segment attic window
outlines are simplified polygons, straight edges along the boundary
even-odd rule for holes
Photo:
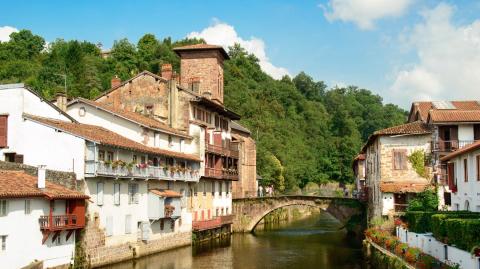
[[[80,107],[79,112],[78,112],[80,117],[84,117],[86,113],[86,108],[84,107]]]
[[[456,108],[451,102],[447,101],[434,101],[432,103],[435,108],[440,110],[445,109],[456,109]]]

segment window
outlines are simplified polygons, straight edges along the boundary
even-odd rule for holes
[[[407,154],[406,150],[393,150],[393,158],[394,170],[406,170],[407,168]]]
[[[229,189],[230,185],[229,182],[224,183],[226,184],[226,193],[229,194]]]
[[[180,139],[179,147],[179,151],[182,152],[184,147],[184,139],[182,139],[184,138]]]
[[[210,182],[212,183],[212,197],[215,193],[215,182],[214,181]]]
[[[31,200],[27,199],[26,201],[25,199],[24,211],[25,209],[25,214],[27,214],[27,215],[31,213]]]
[[[105,151],[101,150],[99,150],[98,157],[99,155],[98,159],[99,157],[99,161],[105,161]]]
[[[174,182],[168,181],[167,182],[167,189],[169,190],[173,190],[174,188]]]
[[[8,214],[7,210],[8,212],[8,201],[6,200],[0,200],[0,216],[5,216]]]
[[[168,138],[168,146],[171,147],[173,146],[173,139],[171,135],[169,135]]]
[[[120,183],[114,183],[114,204],[116,205],[120,205]]]
[[[85,107],[81,107],[79,110],[79,115],[80,117],[84,117],[86,114],[86,108]]]
[[[223,189],[223,182],[220,182],[219,185],[219,194],[222,195]]]
[[[137,155],[133,155],[132,160],[132,161],[135,165],[137,162]]]
[[[194,187],[193,193],[194,191],[194,196],[197,196],[198,188],[196,184]]]
[[[480,155],[477,155],[476,158],[476,163],[477,177],[477,181],[480,181]]]
[[[6,115],[0,115],[0,148],[4,148],[7,147],[8,143],[7,144],[8,140],[8,116]]]
[[[113,158],[114,154],[114,153],[109,151],[107,154],[107,161],[112,162],[114,157]]]
[[[464,182],[468,182],[468,159],[464,159],[463,161],[464,175]]]
[[[103,197],[104,183],[102,182],[98,182],[97,185],[97,205],[101,206],[102,204],[103,206]]]
[[[6,251],[6,243],[7,237],[6,235],[2,235],[1,237],[0,235],[0,242],[1,246],[0,247],[0,251]]]
[[[138,204],[138,184],[136,183],[132,183],[128,184],[128,190],[129,200],[129,204]]]
[[[106,236],[112,236],[113,234],[113,217],[111,216],[107,216],[106,219]]]
[[[132,216],[130,215],[126,215],[125,218],[125,234],[130,234],[131,232],[131,222]]]
[[[203,196],[206,196],[207,188],[206,182],[204,180],[203,185]]]

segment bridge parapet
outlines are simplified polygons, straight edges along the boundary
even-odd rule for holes
[[[354,216],[358,219],[364,215],[365,207],[361,201],[352,198],[336,197],[306,196],[300,195],[289,195],[285,196],[264,197],[248,198],[243,198],[233,199],[233,212],[235,215],[233,226],[233,232],[251,232],[260,221],[269,213],[277,209],[288,206],[299,205],[314,207],[319,208],[329,213],[337,219],[344,225],[348,224]]]

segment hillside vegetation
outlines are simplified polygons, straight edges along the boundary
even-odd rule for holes
[[[228,49],[231,60],[225,63],[225,105],[242,116],[241,123],[252,131],[252,135],[257,141],[257,158],[258,172],[263,178],[265,184],[275,184],[278,189],[292,189],[305,186],[308,182],[323,183],[330,181],[343,182],[352,182],[353,178],[351,167],[352,160],[370,134],[375,130],[402,123],[406,118],[406,111],[392,104],[383,104],[381,97],[367,90],[353,86],[329,89],[323,81],[316,81],[306,74],[302,72],[293,78],[285,77],[280,80],[274,79],[261,70],[257,58],[237,45]],[[9,42],[0,43],[0,83],[24,82],[47,98],[52,98],[56,92],[64,91],[64,74],[66,74],[68,96],[91,98],[110,88],[110,79],[117,74],[123,81],[145,69],[158,74],[161,63],[172,63],[175,70],[179,71],[179,59],[171,49],[176,46],[203,42],[202,40],[188,39],[173,41],[169,38],[161,40],[150,34],[146,34],[135,44],[125,39],[115,41],[110,57],[103,59],[98,45],[85,41],[57,39],[46,46],[45,39],[26,30],[12,34]]]

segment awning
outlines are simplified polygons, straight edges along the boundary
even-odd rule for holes
[[[172,190],[154,189],[150,189],[149,191],[154,194],[158,196],[159,196],[167,198],[181,198],[182,196],[181,194]]]
[[[380,189],[382,192],[389,193],[418,193],[422,192],[431,186],[427,183],[388,183],[384,182],[386,183],[380,183]]]

